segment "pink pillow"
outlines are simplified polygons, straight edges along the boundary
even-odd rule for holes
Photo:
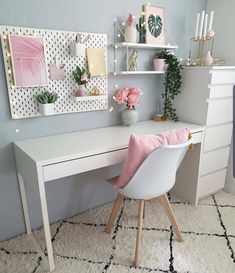
[[[127,157],[126,157],[122,171],[122,172],[118,180],[113,186],[117,188],[122,188],[126,186],[134,174],[141,164],[151,151],[163,145],[174,145],[186,142],[188,140],[189,132],[189,128],[177,129],[179,130],[169,131],[161,134],[155,135],[142,135],[144,136],[131,135],[129,140]]]

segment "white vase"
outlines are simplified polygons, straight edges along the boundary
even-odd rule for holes
[[[132,109],[133,110],[126,109],[124,110],[123,111],[121,115],[122,119],[122,121],[124,126],[130,126],[137,122],[138,120],[138,112],[136,110]]]
[[[70,55],[74,57],[79,56],[83,56],[81,57],[85,56],[85,45],[80,43],[73,42],[69,45]]]
[[[44,116],[51,115],[55,114],[54,113],[54,103],[50,103],[44,104],[39,103],[39,113]]]
[[[125,29],[124,34],[124,38],[125,42],[130,43],[136,43],[137,41],[137,31],[135,27],[133,26],[127,26]]]

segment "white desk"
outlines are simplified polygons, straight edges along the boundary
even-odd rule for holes
[[[33,188],[39,192],[46,242],[47,247],[50,272],[55,269],[51,239],[46,197],[45,187],[44,183],[56,179],[119,163],[123,161],[126,155],[129,137],[132,133],[140,135],[147,134],[157,134],[162,132],[179,128],[188,127],[192,134],[194,143],[202,143],[204,127],[198,125],[179,122],[166,122],[144,121],[136,124],[130,127],[116,126],[84,131],[25,140],[15,142],[14,147],[21,195],[27,233],[31,234],[31,228],[26,196],[25,189],[24,180],[28,181]],[[192,159],[186,160],[186,164],[192,160],[191,167],[187,166],[186,172],[180,171],[180,176],[184,177],[175,190],[183,198],[193,203],[197,203],[197,191],[198,177],[197,173],[199,168],[201,145],[197,148]]]

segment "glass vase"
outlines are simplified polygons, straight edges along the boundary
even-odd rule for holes
[[[138,121],[138,112],[134,109],[127,109],[123,110],[123,111],[121,115],[122,119],[122,122],[125,127],[126,126],[130,126],[134,124]]]

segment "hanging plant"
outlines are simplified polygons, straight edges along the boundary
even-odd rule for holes
[[[156,38],[161,34],[162,30],[162,20],[160,16],[159,15],[155,16],[156,15],[151,14],[148,19],[148,24],[149,32]]]
[[[162,95],[163,99],[164,97],[163,112],[164,118],[170,118],[171,120],[178,121],[178,117],[176,114],[176,110],[174,106],[174,100],[176,96],[180,93],[180,88],[182,83],[181,78],[182,80],[181,71],[183,68],[182,66],[175,55],[165,49],[158,54],[158,57],[161,58],[165,59],[165,62],[167,66],[165,74],[165,81],[164,83],[165,87],[165,91]]]

